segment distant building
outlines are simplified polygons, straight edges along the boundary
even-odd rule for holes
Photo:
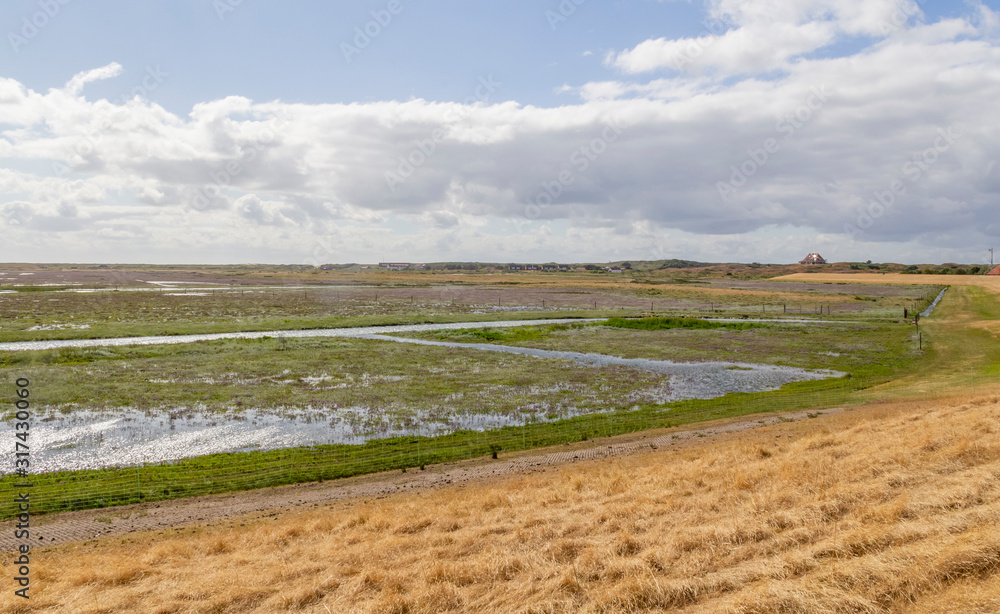
[[[542,270],[545,271],[555,271],[559,269],[558,265],[552,264],[544,264],[546,265],[542,265]]]
[[[321,270],[332,270],[334,269],[334,265],[332,264],[323,264],[318,268]]]
[[[990,275],[1000,275],[1000,265],[997,265],[992,269],[988,272],[985,274]]]
[[[809,253],[803,260],[799,261],[799,264],[826,264],[826,260],[818,253]]]
[[[624,269],[620,267],[607,267],[607,271],[611,273],[623,273]]]
[[[378,265],[381,269],[394,270],[402,270],[410,268],[419,269],[425,269],[427,264],[420,264],[396,262],[383,262]]]

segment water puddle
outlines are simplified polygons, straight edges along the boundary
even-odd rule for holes
[[[923,311],[918,314],[922,317],[926,317],[930,316],[933,311],[946,292],[947,288],[943,288],[939,293],[931,304]]]
[[[245,410],[223,413],[199,411],[117,409],[113,411],[76,410],[67,415],[53,409],[37,414],[32,431],[32,473],[143,465],[224,452],[244,452],[328,444],[360,444],[370,440],[404,436],[437,436],[461,430],[481,431],[529,423],[559,420],[583,413],[575,407],[553,408],[526,407],[515,413],[449,415],[444,407],[434,411],[404,411],[400,408],[326,408],[299,407],[273,410]],[[6,452],[5,467],[13,465],[13,455]]]
[[[569,360],[588,367],[620,366],[661,373],[670,378],[671,393],[669,401],[712,398],[738,392],[757,392],[774,390],[790,382],[822,379],[845,375],[840,372],[829,370],[807,370],[798,368],[748,363],[715,361],[689,363],[638,358],[623,358],[601,354],[559,351],[481,343],[463,343],[425,340],[397,337],[382,334],[360,336],[371,339],[386,339],[402,343],[472,349],[532,356],[537,358]]]
[[[480,431],[535,422],[559,420],[589,412],[594,408],[534,403],[506,412],[457,413],[449,409],[446,398],[439,407],[423,410],[391,404],[387,407],[295,407],[268,411],[249,409],[227,412],[208,411],[204,408],[169,408],[150,410],[41,409],[35,413],[32,429],[32,472],[46,472],[156,463],[215,453],[275,449],[325,444],[358,444],[373,439],[415,435],[436,436],[460,430]],[[730,393],[771,391],[791,382],[842,376],[840,372],[733,362],[682,363],[662,360],[634,359],[597,354],[548,350],[481,343],[462,343],[394,337],[385,333],[598,321],[594,320],[566,319],[371,327],[317,330],[43,342],[0,343],[0,350],[187,342],[225,338],[296,337],[346,337],[524,355],[547,360],[567,360],[586,368],[613,366],[662,373],[665,384],[656,391],[656,402],[712,398]],[[3,475],[13,464],[13,451],[3,452]],[[632,402],[632,395],[622,401],[625,407]]]
[[[139,345],[177,344],[226,339],[256,339],[268,337],[274,338],[359,337],[380,333],[405,332],[430,332],[442,330],[516,327],[521,326],[594,322],[602,319],[539,319],[527,320],[401,325],[298,330],[240,332],[224,333],[89,339],[8,342],[0,343],[0,351],[18,351]]]

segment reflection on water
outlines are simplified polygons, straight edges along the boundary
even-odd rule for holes
[[[797,368],[747,363],[713,361],[688,363],[638,358],[624,358],[598,354],[548,350],[481,343],[461,343],[403,338],[384,335],[364,335],[360,338],[383,339],[404,343],[461,348],[526,355],[542,358],[570,360],[589,367],[619,366],[661,373],[670,377],[671,401],[694,398],[705,399],[738,392],[754,392],[777,389],[789,382],[820,379],[844,374],[829,370],[806,370]]]
[[[315,408],[309,407],[217,413],[194,409],[182,411],[118,409],[112,411],[76,410],[67,415],[53,409],[36,415],[32,430],[32,473],[146,464],[217,453],[276,449],[334,443],[357,444],[373,439],[410,435],[434,436],[464,429],[480,431],[530,422],[549,421],[577,415],[574,407],[555,412],[548,408],[543,412],[529,407],[516,414],[482,414],[448,415],[444,412],[403,410],[399,408],[377,409],[362,407],[340,408]],[[4,464],[6,474],[13,465],[13,454],[8,452]]]
[[[0,351],[46,350],[50,349],[142,345],[177,344],[226,339],[256,339],[268,337],[276,338],[351,337],[358,337],[380,333],[405,332],[420,332],[459,329],[500,328],[537,325],[596,322],[602,319],[547,319],[543,320],[527,320],[401,325],[298,330],[238,332],[224,333],[90,339],[30,341],[0,343]]]
[[[930,305],[923,311],[918,314],[922,317],[926,317],[930,316],[933,311],[943,297],[947,289],[948,288],[943,288],[936,297]]]
[[[325,407],[285,408],[268,411],[249,409],[227,412],[210,412],[203,408],[180,408],[143,411],[132,409],[99,410],[75,409],[67,413],[52,409],[34,412],[32,431],[32,473],[154,463],[215,453],[275,449],[324,444],[357,444],[373,439],[410,435],[434,436],[461,430],[483,430],[572,417],[591,410],[569,405],[529,404],[510,412],[457,413],[445,401],[430,410],[403,406],[330,408]],[[840,372],[743,363],[717,362],[686,363],[658,360],[622,358],[597,354],[546,350],[479,343],[459,343],[390,337],[380,333],[557,323],[561,320],[441,324],[386,327],[186,336],[180,340],[274,336],[338,336],[526,355],[542,359],[570,360],[587,369],[614,366],[657,372],[666,378],[655,399],[661,403],[693,398],[711,398],[730,393],[773,390],[791,382],[839,376]],[[55,342],[60,344],[117,345],[116,340],[82,340],[78,342]],[[14,451],[4,450],[2,473],[13,467]],[[28,342],[3,346],[45,344],[54,342]],[[167,337],[169,343],[177,342],[178,337]],[[121,344],[137,342],[133,339],[124,339]],[[623,401],[624,406],[633,401],[631,396]]]

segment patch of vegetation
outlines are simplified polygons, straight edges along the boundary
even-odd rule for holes
[[[747,328],[732,326],[709,328],[669,328],[656,330],[608,327],[602,323],[539,327],[538,331],[522,335],[516,329],[505,329],[517,342],[499,338],[491,343],[560,351],[603,354],[621,357],[692,362],[720,360],[780,365],[793,367],[835,369],[863,379],[879,377],[917,357],[917,343],[913,336],[913,327],[896,320],[877,322],[852,322],[816,324],[731,322],[716,324],[755,325]],[[478,340],[458,331],[439,331],[431,333],[417,333],[398,335],[408,337],[462,342]]]
[[[475,343],[482,342],[510,345],[540,340],[547,338],[554,332],[580,329],[587,324],[581,323],[579,324],[560,324],[481,329],[458,329],[438,331],[424,334],[400,335],[405,337],[424,338],[431,338],[442,341]]]
[[[507,320],[578,318],[604,317],[621,313],[604,309],[590,310],[538,311],[528,310],[475,313],[466,305],[453,309],[416,309],[406,312],[405,304],[381,305],[378,313],[367,315],[312,315],[280,312],[280,304],[269,315],[238,317],[224,315],[226,309],[221,305],[203,312],[165,307],[153,317],[143,318],[141,312],[130,312],[128,301],[106,313],[94,312],[69,315],[61,313],[40,318],[34,305],[6,306],[9,310],[25,309],[8,318],[0,318],[4,323],[0,333],[0,342],[73,339],[92,339],[126,337],[296,330],[458,322],[481,322]],[[45,324],[60,324],[68,321],[88,326],[81,328],[43,330],[36,327]],[[353,313],[364,310],[352,308]],[[4,306],[0,301],[0,315]]]
[[[17,286],[13,286],[9,288],[17,292],[22,293],[54,292],[63,291],[67,289],[67,287],[61,286],[25,286],[19,285]]]
[[[580,369],[576,363],[497,353],[360,339],[276,338],[219,340],[195,343],[0,353],[4,373],[46,383],[37,393],[36,403],[71,408],[187,409],[198,406],[204,412],[237,411],[244,408],[290,411],[296,407],[337,408],[361,407],[378,408],[388,420],[404,422],[414,412],[423,412],[446,423],[448,416],[460,414],[542,415],[550,411],[562,416],[571,407],[580,412],[631,406],[626,397],[640,388],[658,388],[664,377],[655,373],[615,369]],[[532,338],[520,329],[512,329],[512,339]],[[10,408],[3,408],[3,418],[9,418]]]
[[[544,333],[537,327],[520,327],[513,329],[465,329],[456,332],[462,336],[469,337],[473,340],[489,342],[514,342],[523,341],[540,338]]]
[[[657,268],[657,270],[672,269],[696,268],[713,266],[713,263],[708,263],[678,259],[668,259],[662,261]]]
[[[744,330],[755,328],[766,327],[767,325],[761,323],[747,322],[721,322],[695,318],[659,317],[649,318],[612,318],[600,323],[594,323],[597,325],[618,328],[649,330],[665,330],[678,328],[699,330],[724,329]]]

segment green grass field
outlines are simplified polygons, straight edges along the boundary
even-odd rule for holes
[[[0,368],[9,387],[17,376],[32,378],[35,402],[67,413],[79,408],[162,408],[195,407],[207,412],[262,408],[280,411],[302,407],[375,407],[395,409],[402,419],[414,412],[491,412],[515,418],[521,424],[487,432],[463,431],[437,437],[406,437],[374,440],[362,445],[329,445],[251,453],[219,454],[142,467],[33,475],[35,513],[115,505],[348,476],[481,456],[747,414],[848,405],[872,400],[887,383],[926,370],[936,361],[940,336],[927,319],[925,351],[917,351],[913,326],[883,315],[902,301],[926,302],[926,289],[919,298],[893,296],[866,302],[877,308],[853,314],[856,321],[819,325],[717,323],[662,317],[643,320],[616,320],[607,325],[550,325],[488,331],[466,330],[412,335],[452,341],[484,342],[677,361],[723,360],[839,370],[850,374],[843,378],[790,384],[777,391],[668,403],[642,399],[642,390],[652,391],[662,384],[658,375],[615,367],[583,368],[567,362],[476,351],[350,339],[295,339],[231,340],[190,344],[1,353]],[[136,315],[103,328],[11,332],[9,337],[49,334],[99,336],[125,330],[142,335],[164,330],[196,332],[233,326],[219,306],[179,321],[149,323]],[[539,315],[522,311],[487,314],[415,315],[387,313],[313,320],[307,312],[283,319],[288,327],[317,322],[351,325],[397,322],[511,319]],[[950,293],[941,310],[978,308],[987,299],[963,291]],[[530,418],[570,405],[589,413],[550,423]],[[93,320],[112,309],[103,297],[95,302],[96,310],[79,314],[79,320]],[[251,324],[266,329],[277,321],[265,313]],[[622,309],[576,314],[621,316]],[[0,493],[11,487],[11,477],[0,478]],[[734,289],[732,305],[744,301]],[[567,312],[545,312],[552,317],[566,317]],[[9,505],[0,514],[10,518]]]
[[[386,408],[385,414],[403,419],[415,413],[486,413],[518,416],[530,404],[550,410],[569,405],[588,411],[628,407],[623,399],[636,391],[659,388],[662,377],[650,372],[634,372],[622,368],[588,369],[564,360],[541,360],[534,357],[360,339],[318,338],[267,338],[252,340],[224,340],[184,344],[53,350],[7,354],[4,370],[38,383],[35,400],[70,414],[77,407],[99,408],[113,412],[117,408],[153,409],[172,408],[197,408],[201,413],[236,412],[243,408],[293,411],[296,407],[343,408],[351,407]]]
[[[852,373],[856,377],[869,377],[917,357],[919,353],[912,326],[883,320],[860,323],[835,322],[830,324],[732,323],[708,322],[702,325],[663,327],[661,318],[635,319],[627,327],[617,327],[615,320],[607,323],[531,326],[509,329],[487,330],[465,329],[418,333],[405,333],[398,336],[456,342],[483,342],[554,350],[609,354],[622,357],[691,362],[718,360],[770,364],[803,368],[832,369]]]

